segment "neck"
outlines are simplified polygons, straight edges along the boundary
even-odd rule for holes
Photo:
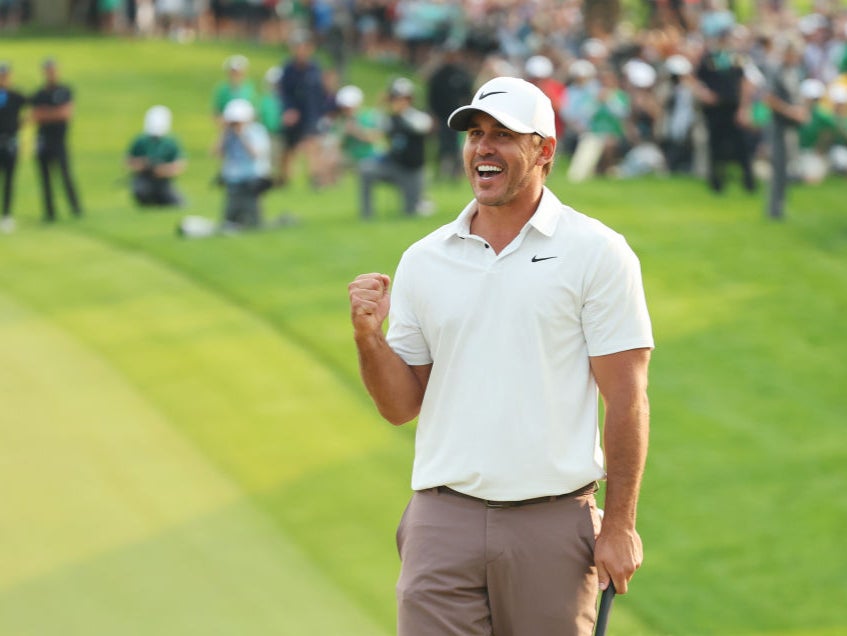
[[[540,202],[543,190],[539,189],[538,193],[528,203],[524,201],[501,206],[488,206],[478,204],[477,210],[472,219],[470,228],[472,233],[484,239],[491,247],[498,254],[516,238],[526,224],[534,214]]]

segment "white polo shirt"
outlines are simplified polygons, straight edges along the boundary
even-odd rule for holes
[[[539,208],[515,240],[498,254],[469,230],[477,202],[472,201],[453,223],[447,224],[411,246],[402,256],[394,280],[387,338],[391,347],[410,365],[433,364],[418,423],[411,488],[418,490],[443,485],[485,500],[518,500],[569,492],[605,476],[598,424],[598,390],[589,366],[589,357],[654,346],[638,260],[621,235],[563,204],[545,187]]]

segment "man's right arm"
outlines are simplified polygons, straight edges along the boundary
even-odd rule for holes
[[[419,413],[432,365],[411,366],[388,346],[383,330],[383,324],[388,315],[390,304],[389,286],[390,278],[383,274],[373,273],[358,276],[348,287],[351,307],[351,317],[359,359],[360,373],[366,388],[382,416],[394,425],[399,425],[414,419]]]

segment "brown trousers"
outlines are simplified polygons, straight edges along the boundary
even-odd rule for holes
[[[414,493],[396,533],[402,566],[397,588],[398,612],[398,636],[590,636],[595,624],[598,583],[593,557],[595,538],[600,526],[593,492],[510,508],[489,508],[481,501],[431,489]]]

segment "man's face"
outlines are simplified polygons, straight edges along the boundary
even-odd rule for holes
[[[56,67],[53,65],[49,65],[44,68],[44,75],[45,79],[48,84],[55,84],[57,81],[58,75]]]
[[[388,102],[388,110],[393,114],[397,114],[401,113],[411,105],[411,99],[403,96],[390,96]]]
[[[552,139],[542,139],[539,135],[517,133],[507,128],[487,113],[477,112],[471,117],[463,150],[464,168],[475,196],[480,204],[488,206],[502,206],[517,202],[524,193],[533,197],[536,190],[528,186],[543,183],[542,166],[550,160],[555,144]]]
[[[293,56],[298,63],[303,64],[310,60],[314,52],[314,48],[311,42],[302,42],[297,44],[293,48]]]
[[[240,85],[244,80],[246,76],[246,73],[244,69],[238,67],[234,68],[231,67],[228,72],[230,84],[234,86]]]

